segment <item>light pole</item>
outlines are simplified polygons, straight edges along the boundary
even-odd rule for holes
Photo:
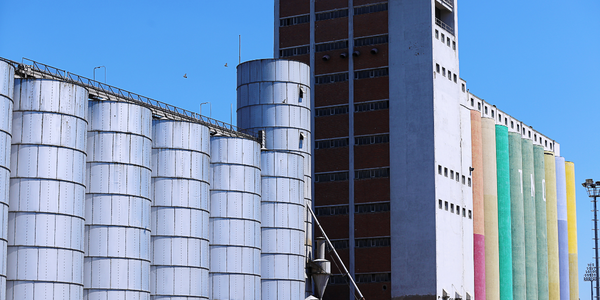
[[[202,115],[202,105],[207,104],[209,104],[210,110],[209,112],[211,116],[212,112],[212,106],[210,102],[202,102],[204,103],[200,103],[200,115]]]
[[[104,68],[104,83],[106,83],[106,67],[104,66],[97,66],[99,67],[95,67],[93,70],[93,79],[95,82],[95,73],[96,69],[103,68]]]
[[[586,269],[586,273],[584,275],[584,281],[589,281],[591,285],[591,298],[589,299],[593,299],[593,283],[596,279],[595,272],[595,268],[593,263],[588,263],[588,265]]]
[[[595,264],[595,266],[599,266],[598,247],[598,228],[597,205],[597,197],[600,196],[600,181],[593,182],[593,179],[586,179],[586,181],[582,184],[586,189],[589,197],[593,199],[594,225]],[[596,285],[596,297],[600,296],[600,277],[598,273],[600,268],[596,267],[594,269]]]

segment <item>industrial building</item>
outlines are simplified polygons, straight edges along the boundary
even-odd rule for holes
[[[469,92],[467,82],[460,78],[457,0],[410,1],[352,0],[277,0],[275,4],[274,57],[296,60],[310,65],[314,110],[314,204],[316,213],[367,299],[560,299],[578,299],[576,255],[568,244],[576,244],[575,214],[566,214],[575,208],[573,165],[560,156],[560,144]],[[342,272],[335,270],[323,299],[354,299],[356,295]]]

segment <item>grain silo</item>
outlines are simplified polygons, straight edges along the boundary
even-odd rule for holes
[[[0,299],[5,299],[6,291],[6,264],[8,236],[7,237],[8,217],[8,212],[10,172],[11,136],[13,107],[14,73],[14,67],[5,62],[0,61]]]
[[[85,294],[83,299],[92,300],[127,299],[150,299],[150,264],[150,216],[151,200],[150,192],[151,170],[150,156],[152,144],[151,137],[151,113],[149,109],[131,103],[108,101],[90,101],[89,107],[88,152],[87,169],[88,183],[86,201]]]
[[[253,140],[234,137],[216,136],[211,139],[211,166],[212,178],[211,189],[210,246],[211,258],[210,271],[211,299],[261,299],[261,195],[260,144]]]
[[[15,83],[11,167],[9,215],[7,299],[80,299],[83,293],[84,217],[85,172],[87,123],[86,118],[88,92],[84,88],[68,83],[50,80],[34,79],[17,79]]]
[[[208,127],[195,123],[166,120],[153,120],[152,178],[153,203],[151,212],[152,228],[151,252],[152,257],[150,289],[152,299],[172,299],[172,297],[180,297],[186,299],[208,299],[209,287],[208,283],[209,261],[209,170],[210,166],[209,149],[210,137]]]

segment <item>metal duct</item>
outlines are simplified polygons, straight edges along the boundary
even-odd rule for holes
[[[83,292],[84,209],[86,144],[87,123],[86,118],[88,91],[76,85],[57,81],[34,79],[19,79],[15,82],[11,168],[9,214],[7,299],[81,299]]]
[[[88,183],[86,198],[86,208],[85,225],[86,236],[84,290],[84,300],[131,299],[148,299],[150,294],[149,284],[150,280],[150,211],[151,205],[150,192],[151,170],[150,156],[152,144],[151,137],[151,112],[147,108],[124,102],[102,101],[90,101],[89,114],[87,175]]]
[[[226,137],[212,137],[211,142],[211,170],[212,176],[211,193],[210,240],[210,271],[211,299],[261,299],[261,197],[260,144],[254,141],[240,138]]]
[[[209,145],[210,137],[208,127],[193,123],[165,120],[153,120],[152,178],[153,204],[151,212],[152,228],[151,249],[152,257],[150,286],[152,299],[162,299],[174,297],[189,299],[209,299],[208,273],[209,269],[209,159]]]

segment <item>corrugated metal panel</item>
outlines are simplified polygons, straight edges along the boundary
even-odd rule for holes
[[[526,286],[526,299],[537,299],[539,294],[538,289],[537,258],[537,239],[536,222],[535,199],[535,185],[533,143],[532,139],[521,138],[523,176],[522,180],[523,188],[524,225],[525,242]]]
[[[151,172],[150,155],[152,143],[151,138],[151,115],[150,110],[130,103],[106,101],[89,101],[89,114],[90,126],[88,133],[87,182],[85,230],[86,234],[86,243],[84,269],[84,299],[128,299],[132,297],[136,299],[150,299],[150,208],[151,204],[150,191]]]
[[[512,259],[512,239],[511,216],[511,199],[510,164],[508,127],[500,125],[495,125],[496,131],[496,145],[497,179],[498,213],[498,251],[500,298],[502,300],[508,300],[512,299],[513,289],[513,281],[512,270],[513,266]]]
[[[567,216],[567,188],[566,183],[565,160],[563,157],[557,156],[555,159],[556,181],[557,193],[557,215],[558,237],[559,262],[560,284],[560,293],[561,299],[570,299],[570,288],[569,265],[569,244]]]
[[[207,230],[209,223],[209,180],[208,176],[209,162],[209,148],[206,140],[210,139],[208,127],[193,123],[164,120],[153,120],[152,176],[153,202],[151,214],[152,232],[151,249],[152,257],[150,289],[152,298],[159,299],[173,297],[189,297],[185,299],[209,299],[208,275],[209,267],[208,237]]]
[[[211,142],[211,170],[212,174],[211,195],[210,238],[211,263],[210,273],[211,299],[261,299],[260,271],[261,235],[261,204],[260,167],[260,145],[254,141],[229,137],[212,137]]]
[[[525,236],[524,215],[523,178],[521,133],[508,132],[510,175],[511,226],[512,230],[511,240],[512,242],[512,255],[513,297],[516,299],[527,299],[526,286]]]
[[[555,158],[554,153],[545,150],[544,155],[546,203],[547,238],[548,258],[548,281],[549,299],[560,299],[560,285],[559,262],[558,234],[557,215],[557,204],[556,175]]]
[[[87,91],[80,87],[59,81],[18,79],[15,84],[16,100],[14,106],[10,190],[10,207],[8,215],[8,272],[7,299],[81,299],[83,295],[84,217],[84,174],[86,155],[85,147]]]
[[[579,299],[578,270],[578,261],[577,238],[576,195],[576,191],[574,163],[566,161],[565,164],[566,181],[567,203],[568,242],[569,268],[569,275],[570,281],[569,285],[570,291],[570,299]]]
[[[14,68],[10,65],[4,62],[0,61],[0,299],[6,299],[6,284],[7,276],[6,272],[7,268],[8,222],[10,170],[10,166],[12,126],[14,84]]]
[[[486,262],[485,266],[486,292],[486,299],[495,300],[500,300],[500,292],[499,279],[500,275],[499,264],[498,220],[497,183],[496,135],[495,132],[495,124],[493,119],[485,118],[481,118],[482,135],[483,181],[484,211],[485,252],[485,258]]]
[[[547,232],[546,206],[545,189],[545,179],[544,150],[542,145],[534,145],[533,148],[535,191],[536,232],[538,285],[538,299],[541,300],[549,299],[548,276],[548,255]]]

